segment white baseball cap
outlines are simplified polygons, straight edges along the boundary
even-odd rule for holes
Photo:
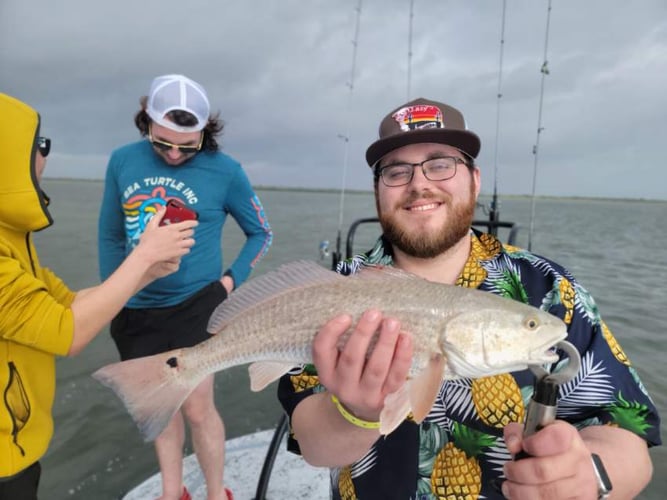
[[[152,82],[149,93],[146,111],[152,120],[162,126],[178,132],[194,132],[201,131],[208,122],[210,111],[209,101],[205,90],[201,85],[185,76],[177,74],[171,74],[156,77]],[[198,121],[194,126],[182,127],[165,117],[168,113],[175,110],[185,111],[192,114]]]

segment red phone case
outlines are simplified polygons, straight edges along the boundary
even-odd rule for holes
[[[169,200],[166,205],[166,212],[161,221],[160,225],[163,225],[181,222],[187,220],[196,220],[198,216],[197,212],[194,210],[175,200]]]

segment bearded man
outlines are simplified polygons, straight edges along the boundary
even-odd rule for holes
[[[567,339],[585,361],[559,401],[556,421],[525,437],[522,433],[526,402],[532,394],[537,376],[527,369],[480,379],[444,380],[429,413],[419,423],[409,416],[391,433],[381,436],[379,418],[387,398],[405,385],[414,352],[411,333],[402,330],[398,320],[371,308],[354,325],[350,315],[335,316],[321,328],[312,343],[313,365],[300,367],[281,379],[277,395],[290,418],[291,430],[288,447],[313,465],[332,468],[332,499],[519,499],[558,499],[635,498],[648,483],[653,469],[647,446],[660,444],[658,413],[632,366],[601,317],[591,296],[564,267],[548,259],[500,242],[497,238],[471,228],[481,177],[475,161],[480,149],[480,138],[467,128],[462,113],[447,104],[420,98],[395,108],[380,122],[379,137],[367,150],[366,159],[373,172],[374,190],[382,234],[372,250],[340,263],[337,271],[348,275],[367,265],[395,266],[429,281],[478,289],[528,303],[561,318],[567,326]],[[521,452],[529,457],[513,460]]]

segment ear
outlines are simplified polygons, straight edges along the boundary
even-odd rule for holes
[[[481,182],[480,169],[476,166],[475,166],[472,172],[472,177],[474,184],[475,196],[476,201],[478,197],[481,189]]]

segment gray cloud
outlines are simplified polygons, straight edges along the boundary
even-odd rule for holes
[[[298,0],[233,2],[229,1],[117,0],[113,2],[4,0],[0,5],[0,90],[19,97],[41,111],[44,133],[55,141],[46,175],[102,178],[110,150],[139,137],[131,120],[154,75],[181,72],[203,83],[226,124],[223,148],[243,163],[254,184],[340,188],[346,144],[338,135],[349,136],[346,187],[353,189],[370,188],[370,175],[363,158],[366,147],[376,138],[378,121],[392,108],[407,100],[409,0],[365,0],[362,6],[353,93],[349,89],[357,1]],[[640,4],[615,0],[553,1],[547,58],[550,75],[546,77],[537,182],[537,194],[557,195],[667,198],[667,161],[665,114],[667,106],[667,4],[662,0],[645,0]],[[477,0],[453,2],[414,0],[410,98],[422,96],[444,101],[463,110],[469,126],[481,136],[484,192],[493,190],[498,76],[502,3]],[[519,194],[531,192],[546,18],[546,1],[507,0],[496,181],[500,193]]]

